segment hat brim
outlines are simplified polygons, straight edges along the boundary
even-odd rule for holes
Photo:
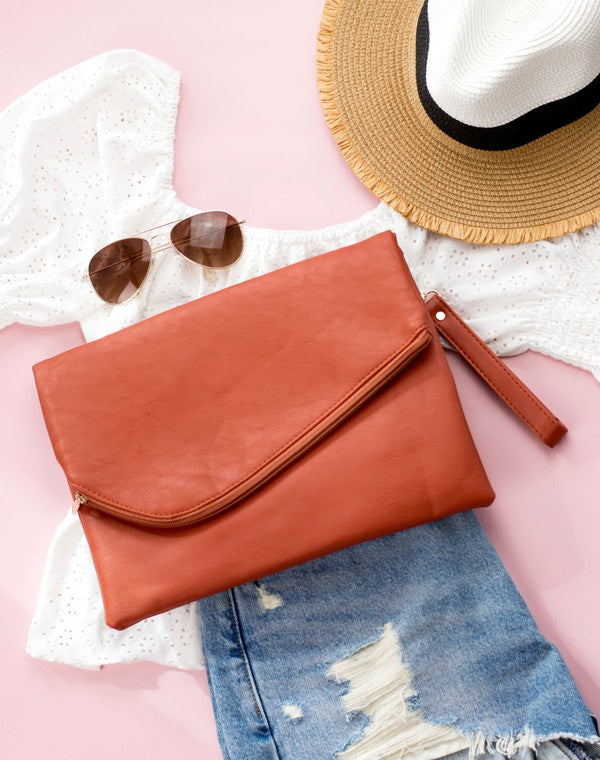
[[[469,147],[451,138],[434,124],[420,102],[416,76],[416,31],[423,0],[326,0],[318,40],[317,68],[320,96],[327,123],[350,168],[373,193],[416,224],[453,237],[477,243],[513,244],[547,238],[578,230],[600,220],[600,106],[593,109],[582,118],[511,150],[491,151]]]

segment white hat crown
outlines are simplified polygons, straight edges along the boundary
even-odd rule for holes
[[[425,8],[429,29],[426,71],[426,84],[431,98],[443,112],[453,119],[476,128],[498,127],[521,117],[538,107],[559,101],[591,88],[600,73],[600,0],[452,0],[428,0]]]

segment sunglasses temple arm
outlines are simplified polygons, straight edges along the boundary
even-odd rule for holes
[[[183,220],[179,220],[174,220],[169,222],[139,231],[136,235],[137,236],[142,234],[143,233],[152,231],[164,227],[164,226],[173,225],[180,221],[184,221]]]

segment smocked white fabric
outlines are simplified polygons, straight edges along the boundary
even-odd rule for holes
[[[428,0],[428,15],[430,38],[426,75],[429,92],[438,105],[453,118],[472,126],[489,127],[502,125],[541,105],[571,95],[589,84],[600,72],[600,2],[596,0],[512,0],[505,2],[494,0]]]
[[[469,245],[419,229],[382,203],[356,220],[315,231],[280,231],[243,226],[244,250],[241,259],[228,270],[211,275],[169,249],[157,255],[139,295],[118,307],[102,303],[83,277],[91,255],[108,241],[196,212],[177,197],[172,185],[175,120],[178,106],[180,74],[165,63],[135,50],[112,50],[59,73],[23,95],[0,114],[0,327],[17,321],[42,326],[78,320],[88,341],[185,301],[390,228],[394,231],[422,290],[439,289],[498,353],[509,354],[534,349],[593,371],[600,379],[600,331],[594,328],[600,317],[600,225],[550,241],[507,247]],[[30,655],[92,669],[107,663],[147,660],[188,669],[201,667],[200,635],[196,607],[193,603],[147,620],[119,633],[105,626],[97,580],[79,520],[68,512],[51,542],[26,647]]]

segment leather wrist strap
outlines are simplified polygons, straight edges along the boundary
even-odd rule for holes
[[[565,425],[556,417],[549,410],[505,364],[473,331],[443,299],[436,291],[424,295],[426,307],[440,333],[470,365],[488,385],[547,446],[554,447],[567,431]]]

